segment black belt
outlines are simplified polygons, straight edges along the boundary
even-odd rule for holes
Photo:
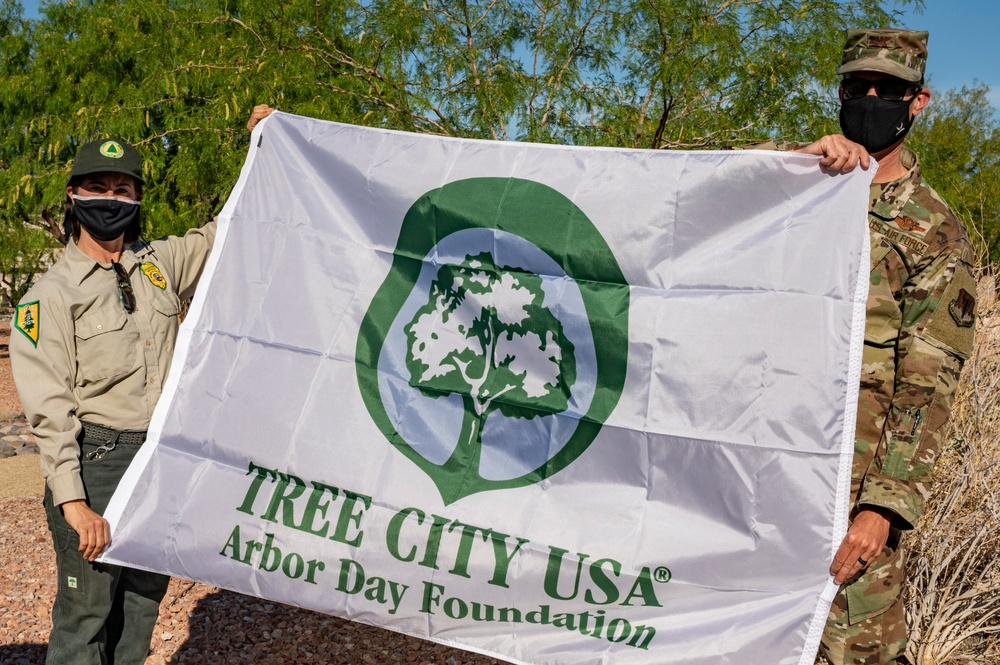
[[[146,431],[119,430],[87,422],[81,421],[85,437],[103,442],[96,450],[91,451],[86,454],[86,459],[90,461],[97,461],[101,459],[109,452],[115,449],[118,444],[127,445],[142,445],[148,436]]]

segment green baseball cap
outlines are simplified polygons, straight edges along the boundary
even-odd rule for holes
[[[106,138],[84,144],[78,149],[71,169],[70,178],[100,172],[108,172],[119,173],[131,176],[136,179],[138,183],[145,184],[142,175],[142,159],[136,148],[124,141],[110,138]]]
[[[843,55],[843,63],[836,73],[840,75],[862,71],[872,71],[885,73],[913,83],[923,80],[926,67],[928,32],[886,28],[884,29],[848,30]]]

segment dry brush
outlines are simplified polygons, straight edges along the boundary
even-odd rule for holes
[[[917,529],[909,538],[909,584],[906,608],[910,634],[907,657],[916,665],[929,665],[949,662],[1000,665],[1000,529],[996,528],[1000,519],[1000,308],[997,297],[997,268],[985,269],[979,280],[977,337],[974,352],[965,367],[952,413],[951,434],[935,468],[935,493]]]

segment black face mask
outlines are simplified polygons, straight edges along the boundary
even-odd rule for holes
[[[909,112],[911,100],[893,101],[884,100],[872,94],[855,99],[843,99],[840,114],[840,124],[845,137],[865,147],[869,153],[877,153],[891,146],[903,138],[909,130],[913,120]]]
[[[73,211],[79,221],[96,240],[109,241],[114,240],[123,235],[127,228],[138,219],[140,206],[139,202],[112,197],[91,197],[74,195]]]

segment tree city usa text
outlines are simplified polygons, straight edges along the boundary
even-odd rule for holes
[[[545,603],[526,609],[472,601],[448,594],[444,585],[422,580],[419,594],[419,613],[442,614],[454,620],[543,624],[646,650],[657,632],[651,625],[634,625],[625,617],[609,617],[601,606],[661,607],[655,588],[670,581],[670,569],[643,567],[633,582],[621,579],[622,563],[610,558],[591,559],[590,555],[547,545],[548,555],[543,584],[544,594],[556,601],[582,600],[596,609],[574,613],[558,613]],[[247,475],[252,477],[238,512],[360,549],[364,536],[364,518],[373,501],[370,497],[316,481],[307,483],[298,477],[249,462]],[[528,540],[409,507],[401,509],[390,518],[385,537],[386,551],[396,560],[436,570],[451,564],[446,573],[471,580],[470,564],[475,549],[477,556],[490,556],[492,564],[486,584],[507,589],[510,563]],[[343,558],[331,563],[283,548],[275,533],[265,533],[262,541],[246,539],[236,524],[219,554],[267,573],[279,574],[309,584],[324,584],[327,576],[338,592],[359,596],[385,607],[388,614],[395,615],[411,586],[371,574],[353,559]]]

